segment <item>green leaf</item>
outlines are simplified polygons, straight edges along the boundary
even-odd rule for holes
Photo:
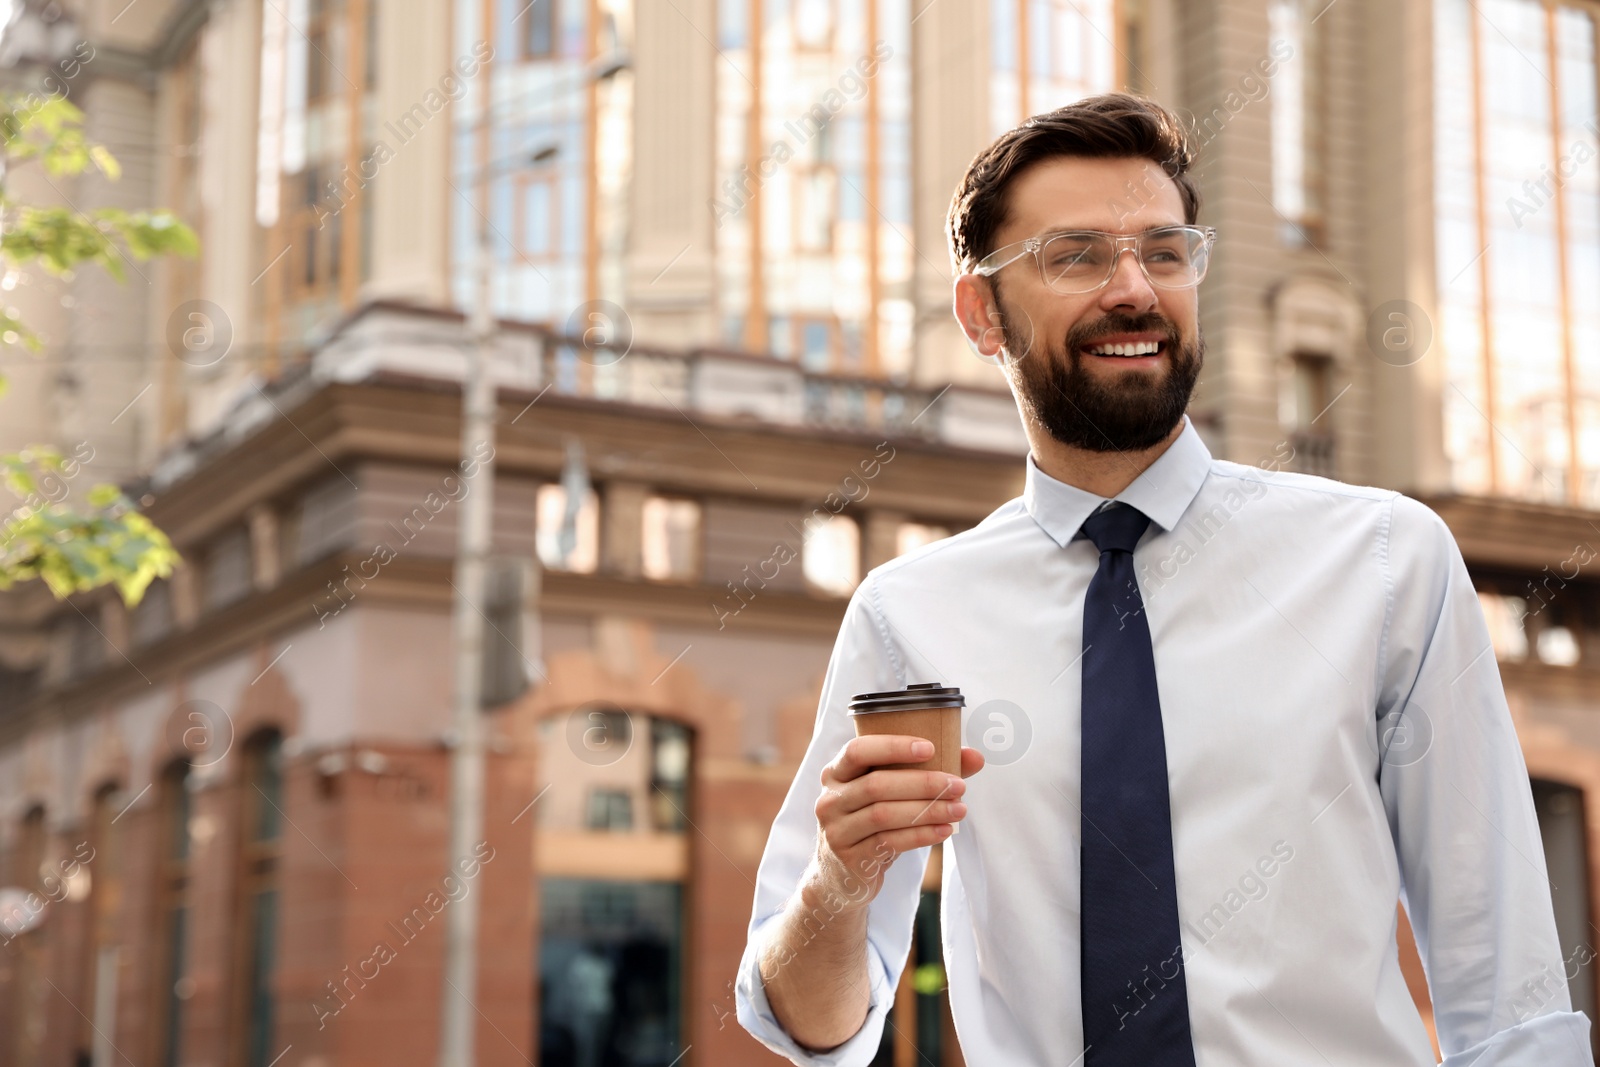
[[[89,147],[89,155],[99,170],[110,180],[115,181],[119,179],[121,174],[120,165],[111,153],[102,145],[95,144]]]
[[[58,451],[35,447],[21,454],[0,455],[0,483],[19,499],[13,510],[0,516],[0,589],[25,580],[40,579],[59,597],[113,583],[127,604],[137,603],[152,580],[169,575],[180,559],[165,535],[114,486],[95,486],[79,504],[54,498],[69,476]],[[17,201],[0,183],[0,270],[33,265],[52,275],[70,277],[78,268],[94,263],[121,282],[127,255],[141,260],[163,255],[198,256],[199,243],[194,231],[168,210],[130,211],[105,207],[86,214],[68,206],[40,206]],[[107,147],[91,142],[83,128],[83,112],[62,96],[0,91],[0,174],[7,174],[19,164],[36,160],[51,177],[70,177],[93,167],[111,181],[120,178],[121,166]],[[43,340],[24,323],[16,307],[0,308],[0,348],[19,346],[38,351]]]
[[[81,511],[69,504],[46,503],[39,507],[17,509],[0,526],[0,590],[25,579],[41,578],[58,598],[113,583],[127,605],[136,605],[153,579],[169,576],[181,558],[168,539],[147,517],[135,511],[115,486],[98,486],[90,493],[90,508]],[[7,457],[7,471],[14,470],[13,457]]]

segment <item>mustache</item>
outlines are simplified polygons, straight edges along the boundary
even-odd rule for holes
[[[1075,352],[1104,338],[1119,334],[1153,332],[1163,334],[1173,351],[1181,346],[1181,334],[1175,323],[1154,311],[1137,315],[1111,313],[1091,323],[1077,323],[1067,333],[1065,341],[1068,352]]]

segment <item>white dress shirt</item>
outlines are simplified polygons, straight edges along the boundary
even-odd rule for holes
[[[1450,531],[1431,509],[1399,493],[1214,459],[1188,420],[1178,439],[1118,497],[1153,520],[1133,554],[1154,648],[1169,772],[1175,875],[1197,1067],[1434,1064],[1433,1051],[1398,964],[1396,901],[1403,898],[1428,975],[1440,1044],[1448,1067],[1569,1067],[1592,1064],[1588,1018],[1571,1010],[1531,790],[1478,599]],[[807,1054],[776,1023],[758,971],[756,940],[793,892],[814,849],[820,772],[854,733],[847,709],[852,695],[930,681],[960,687],[966,696],[964,743],[988,751],[990,764],[967,783],[968,816],[944,847],[941,917],[951,1010],[966,1061],[976,1067],[1069,1067],[1083,1052],[1079,981],[1080,707],[1083,600],[1099,556],[1078,529],[1103,499],[1043,474],[1029,456],[1024,491],[974,528],[874,568],[852,596],[825,676],[813,738],[770,833],[736,987],[738,1020],[763,1043],[797,1063],[862,1067],[873,1058],[909,950],[927,848],[897,858],[868,911],[869,1014],[859,1033],[833,1051]]]

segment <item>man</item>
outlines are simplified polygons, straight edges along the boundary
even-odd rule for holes
[[[864,1065],[872,1061],[908,950],[927,848],[945,841],[942,922],[951,1007],[966,1061],[976,1067],[1432,1065],[1432,1046],[1397,963],[1396,902],[1403,899],[1428,974],[1439,1040],[1447,1065],[1591,1065],[1587,1018],[1571,1011],[1531,793],[1478,601],[1453,538],[1433,511],[1398,493],[1213,459],[1184,412],[1203,362],[1196,296],[1215,235],[1200,227],[1190,148],[1174,115],[1135,96],[1099,96],[1028,121],[974,159],[953,202],[947,229],[958,267],[954,311],[977,353],[1003,365],[1031,443],[1024,492],[974,528],[872,570],[852,597],[825,677],[813,740],[770,835],[737,986],[740,1023],[797,1064]],[[881,766],[924,759],[930,746],[907,736],[853,737],[850,697],[929,682],[958,686],[966,696],[971,748],[962,750],[962,777]],[[983,740],[990,722],[1025,744]]]

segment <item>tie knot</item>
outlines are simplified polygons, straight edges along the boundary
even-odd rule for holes
[[[1082,530],[1086,537],[1091,540],[1102,554],[1108,551],[1122,551],[1131,553],[1150,522],[1150,518],[1131,505],[1120,502],[1113,502],[1090,516],[1083,524]]]

